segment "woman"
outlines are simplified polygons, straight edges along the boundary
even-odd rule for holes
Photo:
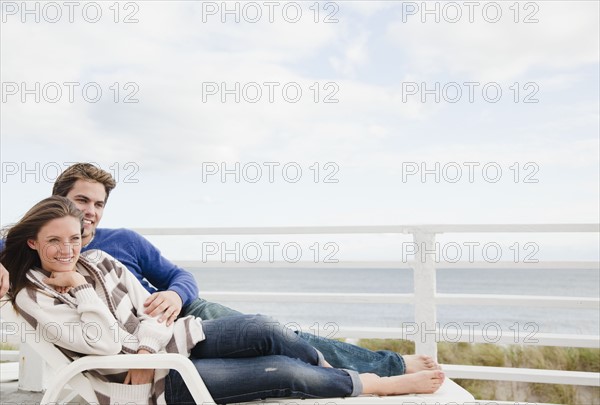
[[[149,294],[124,266],[105,253],[97,250],[80,255],[81,243],[82,214],[67,198],[55,196],[41,201],[29,210],[21,220],[8,231],[4,250],[0,256],[0,262],[9,270],[12,302],[23,317],[71,358],[90,354],[105,355],[124,353],[138,353],[175,352],[190,356],[216,402],[220,403],[239,402],[268,397],[301,397],[306,398],[352,396],[363,394],[387,395],[434,392],[443,383],[444,375],[440,370],[426,371],[394,377],[384,377],[331,368],[314,348],[266,317],[245,315],[206,321],[191,317],[180,318],[169,327],[144,314],[143,304]],[[176,375],[163,370],[133,370],[96,370],[89,373],[100,403],[192,402],[191,397]]]

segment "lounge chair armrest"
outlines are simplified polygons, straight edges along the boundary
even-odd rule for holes
[[[175,369],[180,373],[186,384],[196,403],[210,405],[215,403],[213,399],[193,364],[189,359],[184,356],[179,354],[171,353],[172,354],[127,355],[95,356],[90,355],[78,359],[62,369],[57,373],[42,399],[41,403],[45,405],[56,403],[63,387],[77,375],[84,371],[92,369],[123,368],[124,369],[141,368],[164,369]]]

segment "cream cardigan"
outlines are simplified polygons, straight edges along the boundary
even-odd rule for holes
[[[36,331],[36,335],[52,342],[71,359],[87,355],[109,355],[123,353],[135,353],[140,349],[145,349],[153,353],[163,352],[178,353],[188,356],[196,343],[205,338],[199,319],[190,316],[178,319],[170,328],[145,314],[143,304],[149,295],[136,278],[119,262],[106,253],[98,250],[91,250],[82,254],[77,264],[76,271],[83,275],[89,283],[78,287],[65,294],[60,294],[42,280],[50,274],[39,268],[31,269],[27,276],[33,285],[21,290],[16,297],[17,310]],[[155,370],[154,384],[136,385],[122,385],[127,371],[110,369],[87,372],[96,393],[99,404],[129,403],[164,404],[164,380],[169,370]]]

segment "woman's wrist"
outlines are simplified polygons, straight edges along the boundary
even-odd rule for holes
[[[88,283],[84,276],[76,272],[75,271],[72,277],[72,287],[75,288],[76,288],[82,285],[88,284]]]

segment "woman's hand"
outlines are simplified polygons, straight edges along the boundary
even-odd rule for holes
[[[128,371],[128,372],[125,378],[124,384],[138,385],[150,383],[154,382],[154,375],[155,369],[132,369]]]
[[[155,369],[130,369],[125,377],[124,384],[138,385],[141,384],[152,383],[154,379],[154,375]],[[137,354],[151,354],[147,350],[140,349]]]
[[[83,276],[75,271],[70,271],[66,272],[53,272],[49,278],[44,279],[44,282],[49,285],[54,286],[55,290],[61,293],[65,293],[72,289],[84,284],[87,284],[87,282]]]

